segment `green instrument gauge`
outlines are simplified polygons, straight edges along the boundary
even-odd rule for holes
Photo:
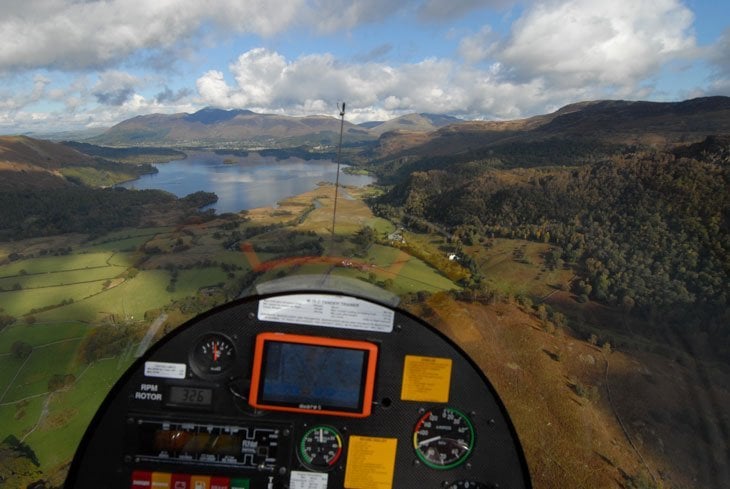
[[[463,481],[458,481],[451,484],[446,487],[446,489],[489,489],[487,485],[478,482],[466,480],[461,480]]]
[[[333,468],[342,454],[343,448],[342,438],[336,429],[328,426],[316,426],[309,429],[303,436],[299,445],[298,455],[302,463],[309,468],[315,470],[328,470]]]
[[[204,378],[214,378],[223,375],[232,365],[235,359],[236,352],[234,343],[225,335],[218,333],[208,333],[197,339],[194,346],[189,355],[190,366],[197,375]]]
[[[429,467],[436,469],[452,469],[464,463],[474,448],[475,436],[473,425],[466,415],[454,408],[445,407],[427,411],[418,421],[414,429],[413,440],[414,449],[419,459]]]

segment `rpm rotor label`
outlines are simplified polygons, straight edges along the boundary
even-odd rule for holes
[[[325,327],[386,333],[392,333],[394,326],[394,312],[390,309],[362,300],[350,297],[313,294],[295,295],[269,298],[259,301],[258,319],[264,321]]]

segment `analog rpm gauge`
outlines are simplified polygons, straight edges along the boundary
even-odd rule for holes
[[[223,375],[231,366],[235,359],[236,353],[234,343],[225,335],[218,333],[210,333],[202,336],[196,340],[193,350],[191,350],[189,357],[191,367],[194,372],[201,377],[208,378],[214,378]]]
[[[427,411],[418,421],[414,429],[413,440],[414,449],[419,459],[428,466],[435,469],[452,469],[464,463],[474,448],[475,436],[473,425],[467,416],[458,410],[450,407],[445,407]]]
[[[298,453],[301,461],[304,465],[311,469],[318,470],[329,470],[335,466],[343,451],[343,445],[341,436],[337,430],[328,426],[315,426],[306,431],[301,440]]]

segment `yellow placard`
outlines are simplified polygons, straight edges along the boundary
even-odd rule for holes
[[[171,477],[172,477],[170,473],[166,473],[154,472],[151,479],[151,489],[171,489]]]
[[[193,475],[191,478],[191,483],[189,487],[192,489],[210,489],[211,477],[207,476]]]
[[[452,360],[447,358],[427,357],[410,355],[406,355],[403,376],[401,395],[401,400],[447,403],[449,399],[452,364]]]
[[[356,436],[350,436],[346,466],[344,488],[349,489],[392,489],[397,446],[397,438],[387,438]]]

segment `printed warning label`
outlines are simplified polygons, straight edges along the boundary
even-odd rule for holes
[[[289,296],[268,298],[259,302],[258,320],[304,325],[389,333],[393,331],[394,319],[394,312],[387,308],[356,298],[315,294],[303,294]]]
[[[397,438],[384,438],[357,436],[350,436],[344,487],[348,489],[392,489],[397,446]]]
[[[452,360],[447,358],[429,357],[406,355],[402,383],[401,399],[408,401],[420,401],[445,403],[449,401]]]
[[[328,475],[325,473],[318,473],[298,471],[292,471],[290,479],[290,489],[327,489]]]
[[[145,362],[144,373],[146,377],[152,377],[176,379],[184,379],[186,375],[186,364],[147,361]]]

